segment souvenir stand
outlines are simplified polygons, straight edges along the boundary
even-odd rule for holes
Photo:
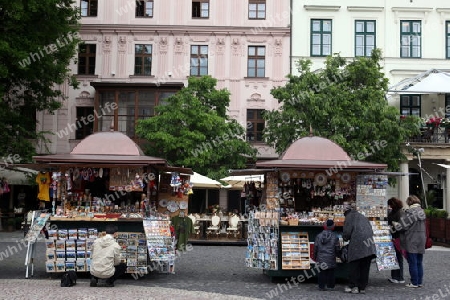
[[[312,258],[315,238],[323,229],[323,223],[328,219],[333,219],[336,225],[335,231],[343,244],[342,233],[344,218],[343,206],[344,202],[356,201],[357,209],[373,221],[373,227],[384,223],[374,221],[387,217],[386,196],[387,177],[378,173],[385,169],[387,165],[352,160],[343,149],[329,139],[311,136],[302,138],[293,143],[278,160],[260,161],[256,163],[256,170],[236,170],[233,174],[238,174],[265,173],[265,189],[266,197],[265,204],[249,214],[248,243],[246,262],[247,267],[264,269],[264,273],[272,277],[288,277],[303,274],[306,278],[317,275],[317,267]],[[338,262],[337,276],[342,277],[346,275],[346,265]],[[385,231],[376,232],[384,242],[387,238]],[[372,183],[369,188],[369,178]],[[361,179],[360,175],[367,175]]]
[[[175,255],[170,227],[170,216],[157,213],[159,174],[172,171],[192,173],[191,169],[168,167],[164,159],[144,155],[139,146],[123,133],[111,131],[94,133],[79,143],[70,154],[61,154],[32,157],[42,172],[49,172],[51,182],[49,192],[52,203],[49,232],[49,238],[46,243],[46,272],[63,272],[71,270],[82,272],[89,272],[91,247],[95,238],[102,236],[107,225],[113,224],[118,227],[117,241],[122,247],[122,259],[127,265],[127,273],[146,274],[151,270],[169,273],[174,273],[173,259]]]

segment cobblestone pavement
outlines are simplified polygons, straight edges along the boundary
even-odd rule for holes
[[[317,285],[314,279],[295,285],[287,285],[285,279],[281,278],[274,282],[260,270],[245,267],[244,260],[246,248],[241,246],[193,246],[192,250],[183,254],[177,259],[175,274],[158,274],[154,272],[136,280],[130,276],[117,281],[114,288],[99,287],[90,289],[88,276],[81,274],[76,286],[68,288],[59,287],[59,274],[46,273],[44,263],[45,243],[37,242],[34,264],[34,277],[25,280],[25,262],[26,249],[20,241],[21,237],[20,232],[12,233],[0,232],[0,299],[130,299],[299,299],[431,299],[450,299],[450,277],[447,272],[450,268],[450,249],[436,246],[426,251],[424,258],[424,287],[415,289],[407,288],[402,284],[393,284],[388,282],[390,271],[376,271],[376,265],[372,265],[369,284],[366,295],[355,295],[342,293],[346,282],[338,282],[336,290],[323,292],[317,290]],[[405,269],[405,278],[409,279],[408,273]]]

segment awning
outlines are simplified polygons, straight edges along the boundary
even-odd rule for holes
[[[362,161],[349,160],[345,161],[339,160],[320,160],[298,159],[278,159],[280,160],[263,161],[255,163],[257,167],[266,168],[272,167],[273,168],[285,168],[310,169],[330,169],[330,171],[335,172],[345,169],[346,170],[383,170],[388,166],[385,164],[373,163]]]
[[[193,185],[193,188],[210,188],[219,189],[223,187],[221,183],[215,180],[200,174],[196,172],[194,172],[194,174],[190,177],[190,181]]]
[[[442,164],[435,164],[442,167],[446,169],[449,169],[450,167],[450,165]]]
[[[264,177],[263,173],[258,175],[246,175],[234,176],[230,176],[220,179],[222,181],[227,183],[232,186],[230,187],[233,188],[243,188],[245,183],[248,182],[259,182],[263,183],[264,181]]]
[[[443,94],[450,93],[450,73],[444,72],[442,70],[432,69],[415,76],[417,77],[408,78],[389,88],[388,93],[408,94]]]
[[[34,181],[35,176],[37,175],[38,171],[26,168],[19,167],[7,168],[0,166],[0,178],[6,178],[8,184],[13,185],[32,185]]]

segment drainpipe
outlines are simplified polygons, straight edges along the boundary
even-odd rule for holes
[[[292,27],[293,17],[293,0],[290,0],[290,21],[289,25],[290,29],[290,47],[289,64],[289,74],[292,74],[292,65],[293,45],[292,47],[293,41],[293,36],[292,31],[293,31]]]

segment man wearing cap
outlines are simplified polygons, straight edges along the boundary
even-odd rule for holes
[[[358,293],[365,294],[365,289],[368,283],[370,267],[372,259],[376,257],[376,250],[373,238],[373,231],[369,221],[364,215],[356,211],[354,204],[344,204],[344,210],[345,220],[343,230],[343,237],[344,241],[349,241],[348,252],[349,276],[349,286],[345,287],[345,292],[357,294]]]
[[[324,225],[324,230],[319,234],[316,237],[314,245],[314,257],[317,265],[322,268],[318,274],[318,280],[319,290],[333,290],[335,286],[335,278],[336,258],[339,252],[340,248],[339,240],[335,233],[333,232],[334,228],[334,224],[333,220],[327,220]]]

